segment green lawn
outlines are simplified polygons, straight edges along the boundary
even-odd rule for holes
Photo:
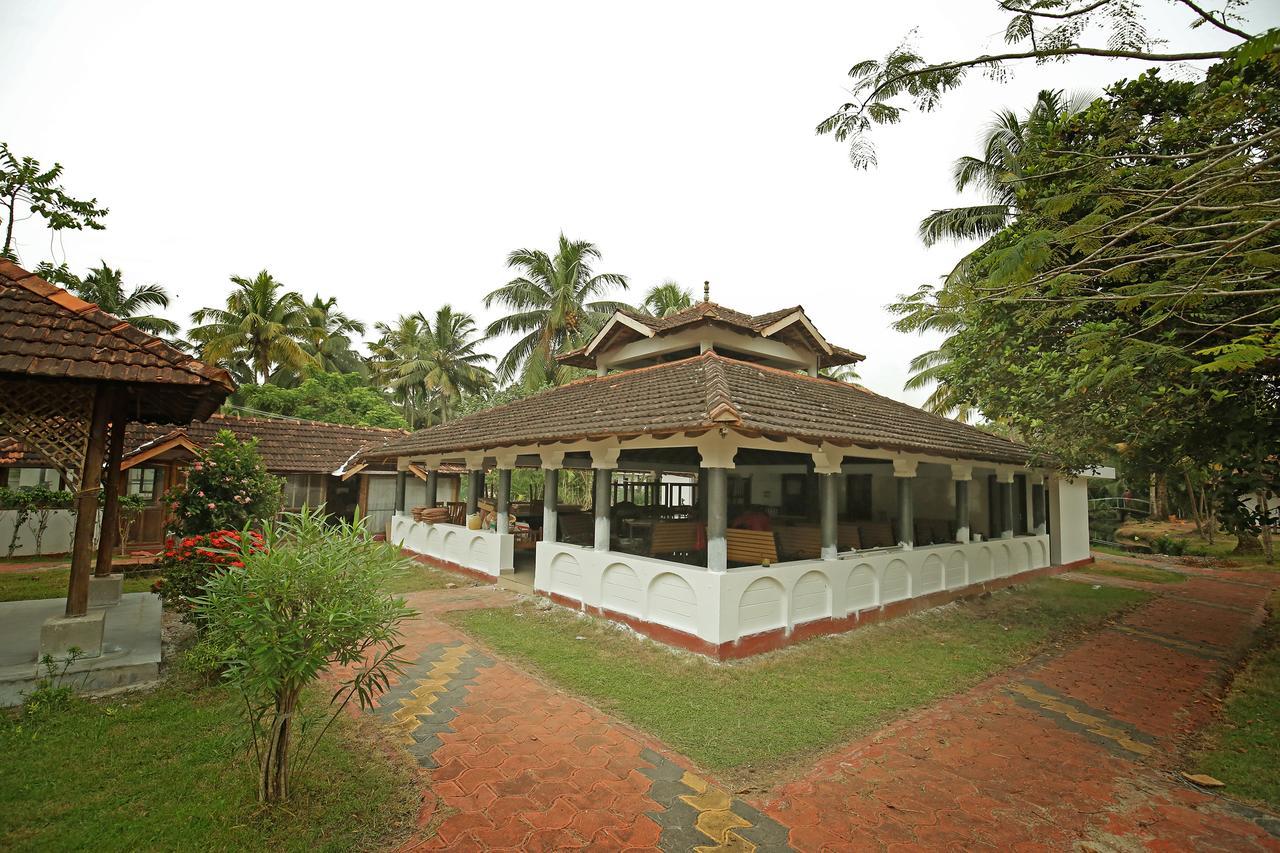
[[[973,685],[987,675],[1029,657],[1053,641],[1094,625],[1125,607],[1149,598],[1144,592],[1048,579],[943,609],[809,642],[757,660],[725,665],[644,642],[598,621],[581,619],[563,610],[542,611],[534,607],[450,613],[447,617],[497,651],[530,664],[555,683],[640,726],[713,771],[742,777],[871,731],[910,710]]]
[[[416,812],[417,798],[412,769],[380,748],[364,727],[373,723],[342,717],[316,751],[306,775],[297,779],[293,798],[282,807],[267,810],[257,804],[252,760],[237,698],[223,690],[173,682],[152,694],[95,702],[77,701],[69,708],[31,724],[16,713],[0,714],[0,754],[4,754],[4,770],[0,775],[0,850],[218,850],[339,851],[380,847],[406,832]],[[317,692],[314,698],[321,707],[328,697]]]
[[[69,569],[49,569],[26,572],[8,572],[0,573],[0,602],[30,599],[59,598],[66,597],[69,577]],[[141,592],[149,592],[156,576],[140,575],[126,575],[123,584],[124,593]]]
[[[1135,581],[1162,584],[1183,582],[1187,579],[1185,575],[1151,566],[1115,563],[1104,561],[1099,561],[1075,570],[1081,573],[1100,576],[1112,577]]]
[[[1207,732],[1196,756],[1196,769],[1228,783],[1224,791],[1232,797],[1257,803],[1275,810],[1280,809],[1280,591],[1272,596],[1270,617],[1259,632],[1256,652],[1236,677],[1225,700],[1221,718]]]
[[[466,578],[456,577],[439,569],[413,561],[402,574],[392,579],[386,586],[389,592],[403,594],[420,591],[446,588],[451,583],[459,587],[472,585]]]

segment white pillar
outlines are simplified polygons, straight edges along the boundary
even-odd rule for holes
[[[963,544],[969,542],[971,537],[970,526],[970,483],[972,479],[972,465],[956,465],[952,464],[952,478],[955,484],[955,498],[956,508],[955,515],[956,541]]]
[[[511,468],[504,468],[498,469],[498,481],[497,485],[495,531],[499,534],[506,534],[510,532],[509,523],[509,508],[511,477]]]
[[[820,493],[821,551],[821,558],[825,560],[836,560],[838,555],[837,527],[838,503],[838,474],[834,473],[819,473]]]
[[[727,542],[726,538],[727,520],[727,468],[707,468],[706,472],[707,500],[707,519],[706,528],[707,550],[707,568],[711,571],[722,572],[727,570]]]
[[[914,543],[914,515],[913,482],[917,475],[918,461],[896,457],[893,461],[894,475],[897,484],[899,541],[901,547],[908,550],[912,548]]]
[[[612,473],[616,467],[620,452],[620,448],[604,448],[591,450],[592,466],[595,472],[593,485],[594,547],[595,551],[609,551],[611,542],[610,515]]]

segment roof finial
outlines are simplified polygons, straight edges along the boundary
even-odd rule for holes
[[[704,281],[704,297],[703,302],[710,302],[710,285],[709,281]]]

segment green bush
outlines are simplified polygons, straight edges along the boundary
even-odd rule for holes
[[[1158,538],[1151,542],[1152,549],[1157,553],[1174,556],[1181,556],[1186,553],[1188,544],[1185,539],[1171,537],[1166,535]]]
[[[179,537],[207,534],[213,531],[255,528],[278,513],[281,505],[282,479],[267,472],[256,449],[257,439],[242,443],[230,430],[222,429],[216,435],[213,442],[199,452],[189,471],[186,482],[166,495],[174,519],[172,532]]]
[[[237,565],[216,571],[205,585],[205,595],[191,599],[210,647],[226,649],[224,682],[243,696],[259,771],[259,800],[272,803],[288,797],[290,775],[304,769],[309,755],[334,718],[354,699],[364,708],[389,685],[389,677],[400,670],[399,622],[415,613],[386,589],[388,579],[405,570],[408,561],[392,546],[375,541],[362,526],[345,522],[332,523],[318,510],[305,509],[263,526],[265,550],[243,545]],[[327,707],[314,714],[302,707],[305,688],[327,670],[346,673]]]

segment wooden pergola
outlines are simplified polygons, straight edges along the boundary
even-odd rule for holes
[[[179,424],[208,418],[236,388],[228,372],[204,363],[7,261],[0,260],[0,431],[17,436],[59,470],[75,494],[76,517],[66,616],[82,616],[88,613],[90,574],[106,577],[111,574],[111,554],[118,531],[120,468],[128,422]],[[102,496],[102,523],[95,558],[94,535],[100,492]]]

